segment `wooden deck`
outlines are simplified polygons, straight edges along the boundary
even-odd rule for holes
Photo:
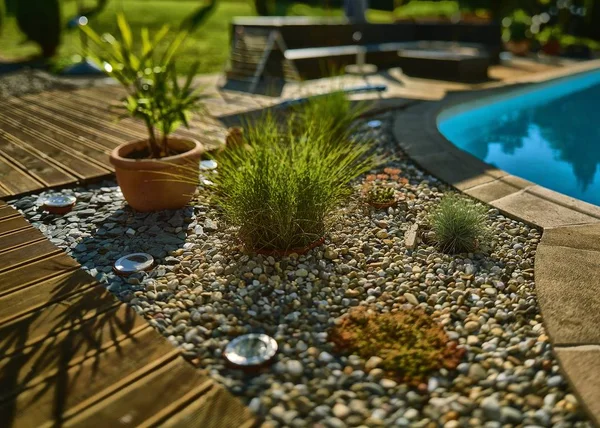
[[[253,417],[243,405],[202,371],[196,369],[180,355],[179,351],[128,306],[120,302],[80,268],[76,262],[53,245],[15,210],[0,200],[0,425],[4,427],[97,427],[130,426],[248,427],[254,425]]]

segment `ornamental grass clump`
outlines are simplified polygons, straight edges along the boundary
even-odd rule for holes
[[[450,341],[442,326],[423,311],[417,308],[391,313],[376,313],[362,307],[351,311],[332,329],[330,337],[339,352],[359,355],[366,360],[375,355],[383,360],[378,367],[385,371],[388,376],[403,382],[414,383],[423,382],[430,373],[441,368],[455,369],[464,353],[464,349],[458,349],[455,342]]]
[[[489,229],[487,225],[487,210],[483,205],[474,203],[471,199],[452,194],[443,197],[441,201],[432,214],[430,220],[431,229],[434,233],[436,243],[442,251],[450,253],[466,253],[475,251],[481,244],[489,238]]]
[[[375,163],[372,153],[372,145],[367,143],[340,145],[333,142],[332,136],[314,123],[310,124],[299,135],[289,122],[287,127],[279,126],[273,116],[267,116],[244,129],[244,144],[231,147],[218,155],[219,173],[215,180],[217,186],[216,201],[230,222],[239,228],[239,238],[248,250],[285,251],[307,247],[322,238],[333,220],[334,211],[352,194],[350,182],[373,167]]]
[[[359,124],[358,120],[371,108],[370,104],[366,102],[354,102],[349,99],[346,93],[340,90],[323,95],[314,96],[295,109],[296,127],[302,131],[308,127],[314,126],[318,126],[324,134],[330,135],[335,141],[340,142],[347,141],[356,130]]]

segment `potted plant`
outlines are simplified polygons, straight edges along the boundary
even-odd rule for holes
[[[509,27],[509,31],[510,35],[509,39],[506,43],[506,48],[515,55],[520,56],[525,56],[529,53],[531,46],[531,39],[528,37],[529,25],[525,22],[513,19]]]
[[[115,148],[110,155],[110,161],[115,168],[117,180],[125,198],[131,207],[139,211],[152,211],[181,208],[190,201],[198,185],[199,162],[204,149],[197,140],[176,138],[170,135],[182,125],[187,127],[191,114],[201,109],[201,96],[191,85],[197,66],[192,67],[183,83],[179,81],[174,60],[174,56],[187,34],[180,31],[163,53],[158,54],[156,48],[168,33],[168,27],[164,27],[151,39],[147,29],[142,29],[141,36],[140,52],[135,52],[132,34],[123,14],[118,14],[117,20],[120,36],[119,40],[109,34],[100,36],[87,26],[81,28],[88,36],[94,47],[87,54],[123,86],[128,93],[122,102],[129,116],[143,120],[148,132],[148,137],[142,140],[127,142]]]

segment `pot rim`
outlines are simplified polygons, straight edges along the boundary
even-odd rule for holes
[[[186,161],[190,158],[199,157],[203,154],[205,150],[203,145],[198,140],[191,138],[169,137],[168,142],[190,143],[194,145],[190,150],[179,154],[156,159],[132,159],[124,157],[121,153],[126,149],[138,145],[147,144],[148,138],[125,142],[121,144],[112,150],[109,157],[111,164],[124,168],[139,169],[140,167],[149,168],[165,167],[171,164],[180,164]]]

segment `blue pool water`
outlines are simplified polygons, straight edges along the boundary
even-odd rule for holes
[[[441,133],[457,146],[491,165],[545,187],[596,205],[600,205],[600,70],[552,82],[532,89],[518,91],[489,101],[482,100],[471,106],[459,106],[442,113],[438,119],[438,126]]]

